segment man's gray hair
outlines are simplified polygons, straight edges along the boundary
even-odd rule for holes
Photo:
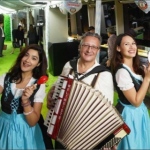
[[[80,45],[82,45],[84,39],[88,36],[94,37],[98,39],[100,43],[101,46],[101,38],[99,34],[90,32],[86,32],[81,38]]]

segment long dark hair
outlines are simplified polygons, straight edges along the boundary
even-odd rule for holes
[[[39,61],[40,65],[34,68],[33,71],[33,75],[32,75],[35,79],[39,79],[42,75],[47,75],[47,61],[45,52],[42,47],[36,44],[32,44],[28,46],[23,49],[18,56],[14,64],[10,69],[8,73],[10,74],[10,81],[17,81],[21,82],[22,81],[22,77],[21,62],[22,59],[28,51],[30,49],[32,49],[38,52],[39,57]]]
[[[113,73],[115,73],[115,72],[119,66],[119,65],[123,63],[123,58],[120,52],[117,51],[117,47],[120,46],[122,39],[124,38],[122,37],[129,36],[136,42],[136,41],[133,36],[130,35],[126,33],[125,33],[123,34],[118,35],[114,46],[113,52],[113,56],[111,62],[111,68]],[[142,68],[139,66],[141,66],[138,54],[138,50],[136,54],[136,55],[133,59],[133,68],[135,72],[136,73],[141,75],[144,76],[144,72]]]

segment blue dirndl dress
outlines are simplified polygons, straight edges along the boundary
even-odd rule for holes
[[[10,83],[9,81],[9,77],[6,75],[4,82],[4,88],[1,99],[0,121],[0,149],[4,150],[8,149],[13,150],[11,149],[18,150],[32,150],[38,149],[41,150],[46,150],[45,145],[43,139],[42,133],[38,123],[34,126],[33,127],[29,126],[23,113],[23,109],[21,105],[21,97],[23,89],[17,89],[15,83]],[[33,92],[33,97],[36,92],[37,92],[38,88]],[[33,103],[32,99],[31,101],[31,105]],[[32,95],[30,98],[33,99]]]
[[[132,105],[131,104],[126,98],[123,93],[117,85],[117,84],[115,81],[116,89],[117,91],[119,96],[119,100],[116,106],[117,109],[120,113],[124,121],[129,127],[131,131],[129,135],[125,136],[118,145],[117,148],[119,150],[123,150],[132,149],[136,150],[140,149],[142,150],[147,149],[145,150],[150,150],[150,119],[149,115],[148,110],[143,101],[140,106],[136,107]],[[136,90],[138,91],[140,87],[142,82],[139,77],[133,74],[129,68],[125,68],[127,67],[123,65],[119,67],[122,68],[126,69],[129,73],[131,77],[133,83]]]
[[[21,150],[26,149],[24,150],[32,149],[36,150],[34,149],[44,150],[45,148],[42,135],[41,130],[38,124],[32,127],[30,127],[27,123],[24,115],[22,114],[18,114],[15,112],[8,114],[2,111],[0,113],[0,149],[4,149],[4,150],[8,149],[12,150],[12,149],[16,150],[17,149]]]
[[[119,150],[136,149],[134,150],[142,149],[142,150],[146,149],[146,150],[150,149],[150,120],[147,108],[143,102],[139,107],[135,107],[132,105],[127,105],[120,102],[119,101],[124,108],[121,114],[125,122],[129,127],[131,131],[130,134],[123,138],[119,144],[117,148]]]

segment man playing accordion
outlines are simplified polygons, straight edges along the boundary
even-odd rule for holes
[[[96,33],[92,33],[88,32],[82,36],[81,41],[79,47],[79,58],[76,58],[76,59],[66,63],[62,71],[62,76],[68,76],[68,74],[72,74],[74,78],[74,79],[83,81],[85,83],[89,85],[90,85],[97,90],[98,90],[112,103],[113,103],[113,99],[114,89],[112,75],[105,67],[100,65],[96,60],[96,57],[100,50],[101,40],[100,36]],[[48,94],[47,105],[47,106],[50,110],[53,101],[52,96],[55,86],[55,84],[50,90]],[[60,143],[56,141],[55,144],[55,148],[58,149],[63,149],[63,147]],[[96,67],[98,67],[97,68],[95,72],[91,71]],[[98,69],[99,67],[100,69],[100,70]],[[96,82],[93,81],[97,80],[96,81]]]

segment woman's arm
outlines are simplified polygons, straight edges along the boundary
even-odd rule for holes
[[[2,94],[3,90],[3,88],[0,84],[0,94]]]
[[[124,91],[123,92],[123,93],[130,103],[136,107],[140,106],[144,99],[146,95],[149,84],[150,81],[146,79],[144,79],[142,84],[139,90],[137,92],[134,87],[128,90]]]
[[[0,76],[0,94],[2,94],[4,85],[4,81],[6,74],[2,74],[4,75]]]
[[[27,87],[26,87],[24,91],[23,90],[22,99],[22,104],[24,112],[24,114],[29,125],[31,126],[35,126],[38,121],[40,117],[43,101],[43,100],[45,96],[45,85],[41,85],[39,89],[36,94],[35,93],[34,99],[37,99],[36,101],[34,100],[34,102],[33,107],[32,107],[29,99],[31,95],[32,95],[34,90],[36,89],[36,85],[31,86]]]
[[[150,81],[150,71],[147,69],[146,68],[145,76],[139,90],[137,92],[134,86],[133,82],[128,72],[124,69],[120,69],[117,73],[116,76],[116,80],[118,84],[118,86],[122,91],[124,95],[130,103],[136,107],[140,106],[143,101],[143,99],[144,99],[148,89]]]
[[[39,120],[41,112],[42,106],[43,103],[35,102],[33,106],[33,108],[30,104],[28,107],[24,107],[24,114],[29,125],[31,126],[35,126]]]

